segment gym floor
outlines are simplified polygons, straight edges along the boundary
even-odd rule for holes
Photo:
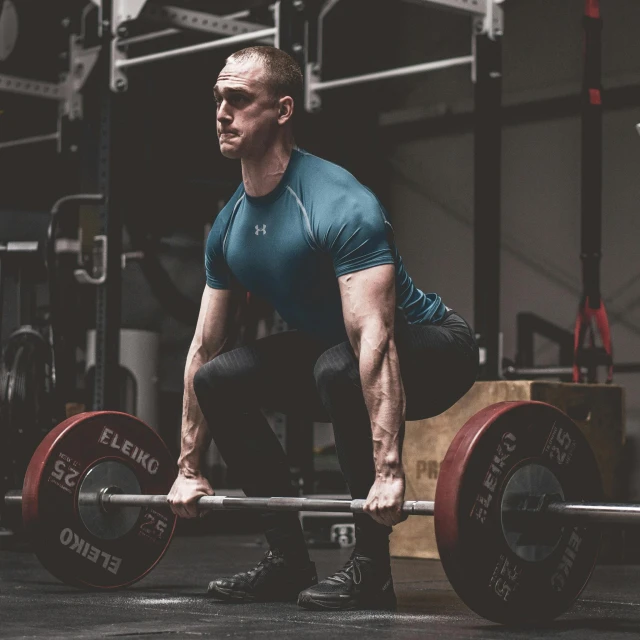
[[[258,561],[265,552],[256,535],[176,537],[165,557],[146,578],[124,591],[109,593],[83,592],[59,583],[44,570],[30,551],[0,550],[0,638],[21,638],[78,639],[102,637],[120,638],[146,636],[234,638],[260,637],[351,638],[483,638],[517,637],[525,639],[561,637],[565,640],[597,638],[631,638],[640,635],[640,565],[600,565],[579,600],[570,611],[554,622],[541,628],[507,629],[479,618],[465,607],[450,587],[439,562],[426,560],[394,559],[393,568],[399,607],[397,614],[362,611],[338,613],[321,613],[302,610],[294,603],[227,604],[208,599],[203,592],[210,579],[248,568]],[[311,550],[321,578],[331,573],[349,558],[349,550]]]

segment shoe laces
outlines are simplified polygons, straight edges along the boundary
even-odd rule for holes
[[[270,549],[260,561],[256,567],[245,572],[245,575],[251,579],[253,579],[264,572],[268,573],[272,568],[278,564],[278,560],[282,559],[281,554]]]
[[[282,554],[278,551],[274,551],[273,549],[269,549],[265,555],[259,563],[259,565],[264,565],[272,563],[277,560],[282,559]]]
[[[256,569],[260,567],[269,568],[281,564],[284,560],[284,556],[277,550],[270,549],[265,555],[259,563]]]
[[[335,582],[345,584],[351,580],[355,585],[359,585],[362,580],[362,571],[360,565],[363,561],[363,559],[357,555],[353,554],[342,569],[326,579]]]

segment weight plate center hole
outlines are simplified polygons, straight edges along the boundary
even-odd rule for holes
[[[83,523],[87,530],[100,539],[107,540],[113,540],[123,536],[133,529],[140,515],[141,507],[120,506],[110,505],[103,502],[103,496],[113,494],[141,494],[141,489],[139,483],[133,471],[123,463],[115,460],[106,460],[98,463],[89,470],[82,481],[78,493],[78,512]]]
[[[502,496],[501,507],[503,534],[511,550],[522,559],[531,562],[541,562],[551,555],[559,543],[563,529],[562,525],[545,516],[540,510],[540,506],[549,498],[564,500],[564,493],[560,483],[552,471],[542,464],[524,464],[514,472],[508,481]]]

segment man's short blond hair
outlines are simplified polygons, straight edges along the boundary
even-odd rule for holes
[[[274,97],[278,99],[285,96],[291,96],[296,104],[302,96],[303,88],[303,77],[300,67],[293,57],[282,50],[271,46],[252,46],[233,53],[227,59],[227,63],[258,62],[263,66],[267,84]]]

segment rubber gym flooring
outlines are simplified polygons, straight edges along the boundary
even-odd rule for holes
[[[580,599],[568,613],[544,628],[508,629],[483,620],[468,610],[452,590],[438,561],[394,559],[393,568],[399,607],[398,613],[381,613],[362,611],[335,613],[310,612],[298,608],[295,603],[225,604],[208,599],[203,592],[209,579],[249,568],[263,556],[265,549],[255,535],[177,536],[159,565],[143,580],[123,591],[106,593],[83,592],[60,583],[43,569],[30,551],[0,549],[0,637],[66,639],[103,638],[332,638],[336,640],[346,638],[436,638],[440,640],[480,638],[560,638],[565,639],[640,638],[640,565],[600,565]],[[347,549],[315,549],[311,551],[321,578],[342,566],[350,554]]]

